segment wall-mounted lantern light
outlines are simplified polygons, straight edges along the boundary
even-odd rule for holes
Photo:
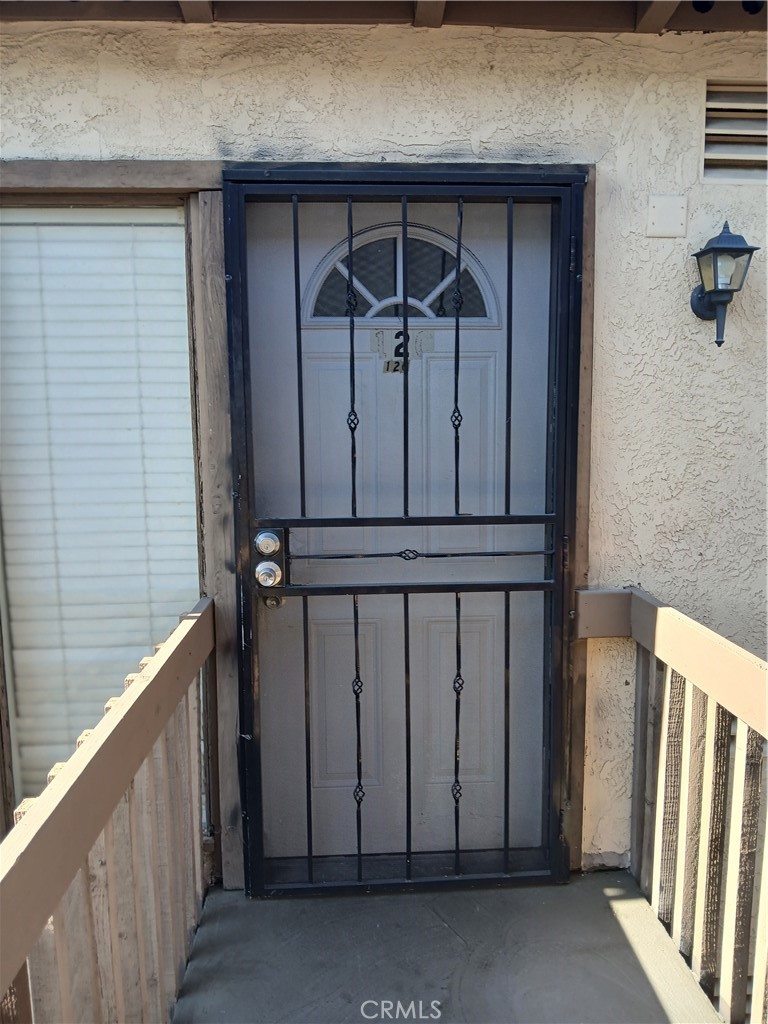
[[[693,254],[697,261],[701,283],[691,294],[691,309],[701,320],[716,320],[716,345],[721,346],[724,341],[724,330],[727,306],[735,293],[741,290],[754,252],[758,251],[758,247],[749,246],[743,236],[731,233],[727,220],[720,234],[708,241],[704,248]]]

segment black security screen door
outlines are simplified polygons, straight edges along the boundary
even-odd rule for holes
[[[569,855],[561,830],[561,803],[564,610],[573,519],[583,172],[558,169],[482,168],[264,167],[225,174],[225,216],[231,363],[240,654],[240,753],[247,891],[253,895],[306,891],[564,879]]]

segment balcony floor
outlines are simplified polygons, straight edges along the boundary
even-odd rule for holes
[[[367,1000],[387,1000],[404,1005],[399,1019],[417,1020],[430,1018],[432,1000],[440,1001],[441,1023],[501,1024],[547,1022],[654,1024],[658,1022],[716,1022],[720,1020],[628,873],[615,871],[575,877],[570,886],[433,892],[417,894],[250,901],[238,892],[210,891],[173,1018],[174,1024],[233,1022],[240,1024],[338,1024],[365,1021],[360,1006]],[[372,1003],[364,1008],[370,1020],[383,1020]]]

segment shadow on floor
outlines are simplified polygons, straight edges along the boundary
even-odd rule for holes
[[[630,876],[622,871],[578,876],[566,887],[494,889],[250,902],[239,892],[210,891],[173,1019],[174,1024],[233,1022],[240,1024],[341,1024],[366,1021],[439,1020],[444,1024],[545,1024],[652,1024],[675,1021],[696,1024],[720,1020]]]

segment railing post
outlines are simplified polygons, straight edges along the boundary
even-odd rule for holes
[[[633,875],[640,884],[642,865],[643,837],[645,813],[646,767],[648,753],[649,709],[649,693],[651,662],[651,656],[645,648],[637,647],[636,663],[633,784],[632,793],[630,867]]]
[[[727,1023],[738,1024],[744,1020],[746,1012],[749,946],[755,861],[758,827],[759,790],[763,740],[742,721],[737,719],[733,780],[725,872],[723,930],[718,1011]]]
[[[677,829],[679,809],[684,679],[668,665],[665,670],[664,693],[655,826],[651,900],[653,908],[659,918],[667,925],[671,923],[674,895],[674,882],[677,851]]]
[[[696,874],[702,799],[703,744],[705,733],[705,696],[685,679],[684,692],[681,775],[680,780],[680,805],[677,836],[677,853],[674,884],[675,896],[671,930],[673,940],[684,957],[689,958],[692,950],[694,912],[696,900],[697,878]]]

